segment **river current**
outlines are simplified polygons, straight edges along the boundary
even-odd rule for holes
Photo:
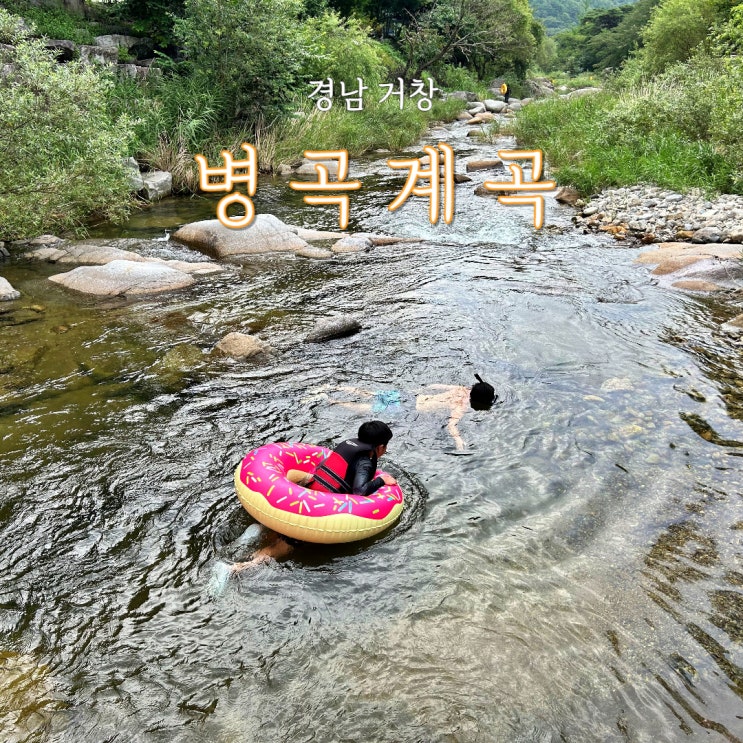
[[[454,223],[432,227],[424,198],[412,198],[395,214],[385,209],[405,181],[379,158],[352,158],[349,178],[362,177],[364,188],[351,196],[351,229],[427,239],[421,244],[400,244],[318,262],[280,253],[258,256],[178,292],[132,302],[75,296],[46,280],[61,267],[13,260],[2,271],[24,298],[0,320],[0,739],[33,742],[469,743],[743,741],[743,457],[743,381],[740,347],[717,330],[730,311],[714,301],[657,288],[646,267],[632,264],[639,251],[605,236],[581,235],[570,226],[570,210],[547,198],[546,227],[535,233],[530,212],[471,194],[485,173],[458,187]],[[397,390],[403,403],[377,413],[395,432],[382,465],[399,479],[408,503],[400,523],[376,539],[351,545],[297,549],[286,561],[257,566],[226,579],[228,565],[249,558],[261,536],[234,494],[233,471],[247,450],[278,439],[330,444],[354,433],[365,415],[340,403],[354,400],[346,385],[371,392]],[[198,254],[163,238],[178,223],[213,216],[213,200],[167,201],[106,236],[151,255],[197,260]],[[477,372],[494,385],[500,399],[491,411],[468,412],[459,425],[468,455],[455,456],[445,413],[415,411],[414,393],[431,384],[471,385]],[[264,180],[255,198],[257,210],[309,228],[336,228],[334,208],[307,206],[283,181]],[[234,362],[210,355],[214,343],[231,330],[257,334],[276,349],[268,360]],[[356,315],[364,328],[354,336],[317,345],[301,342],[317,320],[334,315]],[[490,157],[510,140],[479,147],[458,124],[425,140],[449,137],[458,159]]]

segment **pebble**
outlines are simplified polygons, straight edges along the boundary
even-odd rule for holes
[[[723,194],[710,201],[699,189],[693,189],[684,195],[655,186],[641,185],[607,190],[590,200],[578,215],[573,218],[576,225],[587,230],[596,230],[603,225],[610,224],[624,229],[631,235],[641,239],[645,242],[712,242],[743,243],[743,195]]]

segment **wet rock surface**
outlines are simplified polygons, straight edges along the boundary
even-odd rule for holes
[[[297,235],[293,229],[271,214],[259,214],[249,226],[238,229],[232,229],[224,226],[216,219],[200,221],[183,226],[171,236],[174,240],[218,258],[224,258],[245,255],[251,255],[269,252],[288,252],[308,248],[308,243]]]
[[[194,284],[194,278],[189,274],[155,262],[137,262],[126,260],[115,260],[102,266],[83,266],[68,272],[51,276],[49,280],[68,288],[86,294],[101,296],[125,296],[156,293],[183,288]]]
[[[305,342],[312,343],[317,343],[327,341],[352,335],[361,330],[361,325],[357,319],[349,317],[337,317],[320,320],[305,338]]]

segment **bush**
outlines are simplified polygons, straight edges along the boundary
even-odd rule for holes
[[[175,32],[187,57],[191,74],[219,92],[231,105],[230,113],[223,125],[228,126],[234,121],[257,122],[262,116],[269,117],[287,110],[293,92],[298,88],[298,78],[302,57],[298,16],[301,9],[301,0],[186,0],[184,18],[175,20]]]
[[[80,16],[73,15],[61,8],[53,8],[39,7],[27,2],[16,1],[4,3],[7,11],[21,16],[33,26],[37,34],[52,39],[67,39],[79,44],[93,44],[97,28]]]
[[[371,40],[359,21],[352,18],[344,21],[335,12],[329,11],[320,16],[308,18],[304,23],[301,32],[301,40],[304,57],[300,73],[305,81],[332,78],[338,87],[341,80],[352,90],[356,90],[356,79],[361,78],[370,88],[377,85],[384,79],[386,71],[383,61],[385,55],[380,44]]]
[[[3,166],[0,170],[0,239],[16,239],[45,231],[80,230],[88,219],[97,218],[115,221],[126,214],[130,201],[127,181],[121,161],[126,153],[132,127],[126,117],[113,118],[108,114],[106,97],[109,83],[93,69],[76,63],[57,64],[53,54],[44,49],[43,42],[29,38],[18,26],[18,19],[0,8],[0,38],[14,45],[14,49],[4,49],[1,61],[8,65],[0,83],[0,129],[3,133]]]

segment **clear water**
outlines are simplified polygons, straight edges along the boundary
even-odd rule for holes
[[[379,159],[352,162],[366,187],[352,198],[352,228],[428,238],[424,245],[399,245],[318,262],[282,255],[259,256],[181,292],[132,303],[74,297],[45,279],[59,267],[14,261],[2,271],[24,298],[0,319],[0,730],[7,741],[489,742],[494,741],[735,741],[743,739],[743,612],[741,554],[743,478],[741,349],[715,330],[731,308],[655,288],[646,268],[631,264],[637,250],[569,228],[569,211],[548,201],[547,228],[535,235],[529,212],[472,195],[474,183],[457,186],[456,218],[450,227],[428,225],[426,202],[416,199],[392,215],[385,210],[401,183]],[[387,416],[395,434],[384,465],[401,480],[409,505],[399,525],[374,541],[337,548],[301,548],[288,559],[227,577],[228,565],[248,558],[262,537],[233,494],[232,472],[247,450],[280,439],[330,443],[354,432],[362,418],[327,390],[340,385],[402,392],[403,405]],[[471,384],[475,371],[494,384],[502,400],[491,412],[469,412],[459,426],[470,456],[454,456],[444,414],[416,412],[411,395],[428,384]],[[196,259],[188,249],[155,240],[179,223],[213,215],[213,202],[183,199],[158,206],[117,231],[99,232],[150,254]],[[260,186],[256,207],[294,224],[333,229],[333,210],[307,206],[280,181]],[[276,349],[269,361],[234,362],[210,355],[214,343],[229,331],[255,332]],[[314,346],[301,341],[316,320],[334,314],[356,314],[364,329],[352,337]],[[460,159],[493,155],[496,147],[475,148],[456,125],[449,136]]]

